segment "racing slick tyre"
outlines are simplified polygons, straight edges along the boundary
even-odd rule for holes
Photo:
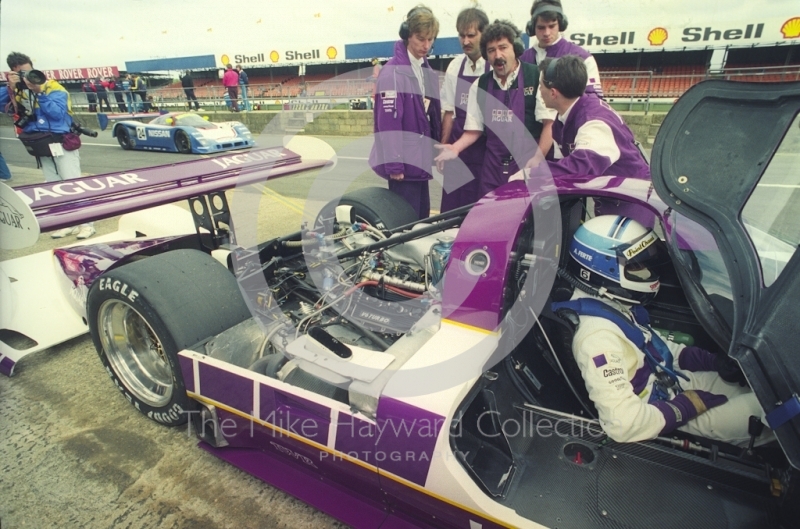
[[[389,229],[390,230],[419,220],[413,208],[404,198],[385,188],[368,187],[344,194],[339,200],[334,200],[327,204],[319,213],[315,225],[330,228],[329,224],[335,217],[335,208],[339,205],[348,205],[353,206],[357,221],[363,221],[381,230]]]
[[[178,151],[182,154],[192,154],[192,148],[190,139],[187,133],[182,130],[178,130],[175,134],[175,145]]]
[[[116,132],[116,136],[120,146],[125,150],[129,150],[133,149],[133,144],[128,129],[123,126],[118,128]]]
[[[251,317],[233,274],[209,255],[196,250],[175,250],[113,269],[99,277],[91,287],[87,300],[87,315],[92,339],[106,370],[116,386],[137,409],[156,422],[172,426],[185,423],[195,404],[187,395],[178,360],[178,351],[197,344]]]

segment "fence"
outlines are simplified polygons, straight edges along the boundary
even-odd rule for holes
[[[692,86],[703,80],[712,78],[737,81],[764,82],[800,81],[800,66],[730,68],[717,71],[687,67],[676,67],[678,71],[691,70],[687,73],[664,73],[670,70],[624,71],[604,69],[601,73],[604,96],[607,100],[628,105],[628,109],[643,108],[647,113],[653,100],[675,99]],[[303,82],[296,78],[288,82],[248,85],[247,90],[249,110],[323,110],[329,108],[369,108],[369,101],[374,87],[373,83],[362,79],[311,81]],[[172,111],[188,109],[187,102],[183,88],[172,85],[168,87],[147,90],[147,95],[152,97],[152,106]],[[195,87],[194,92],[205,112],[229,111],[225,88],[216,84]],[[73,107],[81,110],[87,109],[88,103],[85,92],[71,93]],[[112,93],[108,92],[109,101],[114,111],[120,110]],[[240,90],[238,101],[241,107],[243,99]],[[362,104],[352,105],[353,99]]]

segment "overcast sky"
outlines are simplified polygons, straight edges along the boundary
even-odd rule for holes
[[[252,50],[295,49],[397,39],[397,29],[405,14],[420,0],[298,0],[292,1],[260,0],[0,0],[0,55],[5,69],[5,58],[10,51],[19,51],[30,55],[39,69],[51,69],[94,66],[117,66],[124,70],[126,61],[211,54],[248,52]],[[585,31],[638,23],[651,24],[638,31],[643,32],[654,24],[719,25],[722,30],[777,16],[781,17],[776,26],[788,16],[800,16],[797,0],[772,0],[768,2],[717,0],[563,0],[570,19],[570,30]],[[491,18],[508,18],[524,29],[532,0],[485,0],[481,3]],[[455,36],[455,18],[460,9],[475,4],[470,0],[424,0],[433,10],[442,25],[440,36]]]

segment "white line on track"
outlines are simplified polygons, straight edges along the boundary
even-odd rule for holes
[[[796,184],[758,184],[757,188],[758,187],[768,187],[781,188],[800,189],[800,185]]]

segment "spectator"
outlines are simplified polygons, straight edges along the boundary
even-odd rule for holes
[[[374,101],[377,88],[377,80],[381,70],[382,66],[378,58],[374,56],[371,61],[372,67],[372,71],[371,75],[367,77],[366,81],[373,83],[373,88],[372,93],[368,99],[369,109],[372,109],[374,106]]]
[[[448,66],[442,90],[442,107],[444,112],[441,143],[455,143],[463,134],[467,111],[467,100],[470,87],[477,78],[489,71],[489,65],[481,55],[480,44],[482,34],[489,22],[487,15],[479,8],[468,8],[461,11],[457,17],[456,24],[459,41],[464,53],[456,56]],[[485,151],[485,138],[481,138],[459,154],[460,162],[453,161],[443,166],[443,191],[440,211],[443,213],[477,201],[479,187],[478,180],[481,174]]]
[[[105,106],[108,112],[111,112],[111,108],[109,103],[107,89],[108,83],[101,80],[101,78],[97,77],[94,82],[94,87],[97,94],[98,103],[99,109],[102,113],[103,109],[103,103],[105,103]]]
[[[108,88],[113,94],[118,107],[121,112],[126,112],[128,111],[127,107],[124,102],[122,90],[122,85],[116,81],[113,77],[108,77]]]
[[[378,175],[388,180],[389,189],[403,197],[414,209],[419,218],[427,218],[430,214],[429,182],[432,178],[433,142],[441,138],[441,113],[438,75],[430,66],[426,58],[439,31],[439,22],[428,7],[420,5],[410,11],[400,30],[400,39],[395,43],[393,56],[379,74],[377,85],[378,89],[374,111],[374,127],[375,139],[369,158],[369,164]]]
[[[531,8],[531,19],[528,23],[526,28],[528,35],[536,38],[531,47],[520,56],[521,61],[539,65],[546,58],[557,58],[568,54],[580,56],[584,60],[588,74],[587,93],[595,93],[602,96],[602,90],[597,63],[591,54],[583,48],[567,40],[561,34],[567,27],[567,19],[562,9],[561,0],[535,0]],[[544,108],[543,125],[543,130],[539,146],[544,154],[549,154],[552,144],[552,126],[556,116],[555,112]],[[540,108],[545,103],[539,99]]]
[[[125,94],[125,99],[128,103],[128,110],[132,113],[136,112],[136,106],[134,102],[133,89],[133,80],[129,74],[122,78],[122,90]]]
[[[237,104],[238,96],[239,76],[236,70],[234,70],[231,64],[226,64],[226,70],[223,76],[223,85],[226,89],[231,102],[230,108],[231,108],[233,112],[239,112],[238,102]]]
[[[196,112],[200,110],[198,101],[195,95],[194,90],[194,83],[191,71],[187,70],[180,78],[181,84],[185,93],[187,100],[188,105],[190,110],[192,110],[192,100],[194,103]]]
[[[247,86],[249,85],[249,81],[247,73],[242,69],[241,65],[237,65],[236,68],[238,72],[239,77],[238,81],[241,89],[242,100],[242,104],[245,111],[251,110],[248,98],[248,93]]]
[[[139,97],[142,103],[141,108],[142,112],[150,112],[150,103],[147,94],[147,84],[146,79],[140,76],[136,76],[136,90]]]
[[[70,179],[79,178],[81,174],[79,149],[67,150],[61,143],[63,136],[71,131],[73,120],[69,93],[56,80],[42,80],[31,78],[32,62],[28,56],[17,52],[11,52],[7,58],[7,64],[13,73],[8,75],[10,85],[14,87],[14,99],[17,112],[29,118],[23,128],[23,134],[44,133],[50,134],[48,143],[37,141],[36,148],[26,143],[26,149],[37,158],[37,166],[41,168],[46,182],[55,182]],[[92,222],[80,226],[61,229],[50,234],[54,238],[59,238],[76,233],[79,239],[89,238],[96,233]]]
[[[88,104],[88,111],[93,113],[97,113],[97,96],[96,89],[92,81],[87,79],[82,85],[81,89],[86,95],[87,100]]]
[[[225,90],[222,97],[224,102],[227,107],[228,111],[233,111],[233,104],[228,91],[226,90]]]

